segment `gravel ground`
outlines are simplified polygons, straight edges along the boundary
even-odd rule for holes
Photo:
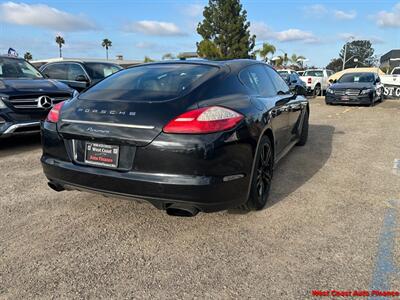
[[[392,173],[393,161],[400,158],[400,101],[390,100],[373,107],[326,106],[321,98],[311,100],[310,134],[308,145],[294,149],[279,164],[275,173],[269,205],[265,210],[244,215],[225,212],[198,215],[194,218],[171,217],[148,204],[85,193],[67,192],[56,193],[48,188],[39,161],[41,152],[39,136],[0,140],[0,298],[9,299],[58,298],[191,298],[224,298],[302,299],[311,298],[312,289],[368,290],[376,273],[375,268],[379,255],[381,229],[391,199],[400,199],[400,177]],[[400,273],[382,279],[391,290],[400,290]],[[395,238],[392,259],[400,268],[399,237],[399,233]]]

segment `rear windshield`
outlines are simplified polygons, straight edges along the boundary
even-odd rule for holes
[[[323,77],[323,71],[317,70],[308,70],[310,71],[305,71],[303,75],[304,76],[310,76],[319,77]]]
[[[348,74],[344,74],[338,81],[338,82],[343,83],[348,83],[361,82],[365,83],[370,82],[374,82],[375,78],[374,74],[372,73],[350,73]]]
[[[106,63],[85,63],[86,69],[91,79],[96,80],[102,79],[122,69],[123,68],[117,65]]]
[[[97,100],[105,99],[110,100],[152,101],[163,101],[172,99],[188,93],[191,89],[205,81],[208,76],[219,68],[207,65],[185,64],[155,64],[153,65],[146,65],[123,70],[107,78],[81,94],[80,99]]]

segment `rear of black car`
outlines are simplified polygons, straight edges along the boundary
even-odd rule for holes
[[[136,67],[119,72],[104,80],[78,97],[57,107],[50,113],[48,121],[43,123],[42,129],[43,141],[43,168],[52,188],[57,190],[68,189],[88,190],[106,194],[146,199],[161,210],[174,206],[187,207],[206,212],[210,212],[237,206],[246,199],[252,165],[253,149],[243,125],[244,119],[239,111],[247,107],[232,98],[232,108],[209,105],[219,99],[210,99],[206,107],[200,107],[200,101],[208,99],[207,92],[219,89],[218,85],[211,86],[228,76],[230,70],[216,65],[188,63],[165,63]],[[212,120],[208,122],[196,122],[200,118]]]

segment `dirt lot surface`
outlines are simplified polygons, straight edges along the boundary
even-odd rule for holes
[[[11,299],[53,298],[225,298],[301,299],[312,298],[312,290],[369,290],[373,288],[384,290],[400,290],[400,201],[390,201],[400,199],[400,177],[393,168],[394,160],[400,158],[400,101],[390,100],[373,107],[326,106],[322,98],[311,99],[311,113],[309,143],[304,147],[296,147],[279,164],[275,173],[269,205],[265,210],[244,215],[225,212],[210,214],[200,214],[194,218],[171,217],[147,204],[86,193],[72,192],[56,193],[48,188],[39,161],[41,152],[39,137],[7,139],[0,142],[0,298]]]

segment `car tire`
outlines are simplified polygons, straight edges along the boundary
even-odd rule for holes
[[[373,107],[375,103],[374,99],[372,98],[371,100],[370,107]]]
[[[267,202],[271,185],[273,175],[274,159],[274,154],[272,145],[270,140],[268,136],[263,136],[260,141],[255,159],[254,170],[251,182],[250,193],[247,202],[239,207],[239,211],[248,212],[254,210],[260,210],[264,208]]]
[[[316,97],[320,95],[321,93],[321,89],[320,85],[317,85],[314,87],[314,91],[313,96]]]
[[[307,142],[308,138],[309,124],[309,117],[307,109],[304,114],[304,118],[303,122],[300,136],[299,140],[296,145],[297,146],[304,146]]]

